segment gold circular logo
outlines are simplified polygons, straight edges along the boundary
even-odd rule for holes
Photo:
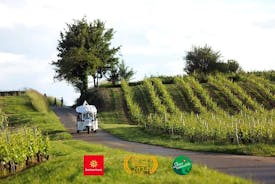
[[[139,175],[147,175],[155,173],[158,167],[158,162],[155,156],[140,156],[135,155],[131,156],[126,156],[124,159],[124,169],[128,174]]]

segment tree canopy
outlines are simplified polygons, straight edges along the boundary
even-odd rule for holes
[[[225,73],[230,72],[236,72],[241,69],[237,61],[233,60],[229,60],[225,63],[220,60],[221,56],[220,52],[219,51],[215,51],[209,46],[205,45],[204,47],[193,47],[191,51],[188,51],[184,59],[185,59],[186,62],[184,70],[189,74],[196,73],[202,73],[206,74],[216,72],[221,72]]]
[[[107,71],[111,70],[112,67],[118,63],[119,57],[118,59],[117,54],[121,47],[111,47],[111,41],[114,35],[114,30],[105,28],[105,23],[99,20],[95,20],[89,24],[85,18],[80,20],[76,20],[71,24],[67,24],[67,29],[60,33],[60,40],[58,40],[58,44],[57,48],[58,52],[58,60],[51,63],[55,66],[55,71],[56,73],[55,78],[59,80],[65,80],[74,85],[75,88],[82,94],[86,92],[88,88],[88,76],[92,76],[94,80],[94,85],[98,87],[98,78],[102,78]]]

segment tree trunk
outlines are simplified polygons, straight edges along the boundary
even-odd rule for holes
[[[96,88],[96,75],[92,75],[93,77],[94,88],[95,86]]]
[[[88,88],[88,75],[86,70],[85,73],[83,75],[81,81],[82,79],[82,84],[81,95],[87,92]]]

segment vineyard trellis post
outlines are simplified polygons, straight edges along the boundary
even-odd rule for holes
[[[6,134],[6,142],[9,143],[9,137],[7,131]]]
[[[173,123],[171,123],[171,128],[172,138],[174,136]]]
[[[146,119],[144,123],[144,127],[146,130]]]
[[[239,141],[238,132],[237,121],[235,124],[235,131],[237,144],[239,145]]]
[[[183,116],[183,113],[181,113],[181,119],[182,125],[184,128],[185,124]]]

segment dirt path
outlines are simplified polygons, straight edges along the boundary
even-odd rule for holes
[[[84,133],[76,134],[76,126],[75,124],[76,118],[74,110],[64,107],[66,108],[54,108],[54,110],[62,122],[68,130],[73,136],[74,139],[84,140],[90,142],[101,144],[114,148],[122,149],[133,152],[166,156],[175,157],[179,155],[185,155],[191,158],[193,162],[198,164],[205,165],[210,168],[218,170],[225,173],[252,179],[261,183],[271,184],[275,184],[275,158],[269,157],[249,156],[237,155],[214,153],[199,152],[187,151],[178,149],[166,148],[161,146],[157,146],[132,142],[125,141],[118,138],[100,129],[98,130],[96,134],[90,134]]]

